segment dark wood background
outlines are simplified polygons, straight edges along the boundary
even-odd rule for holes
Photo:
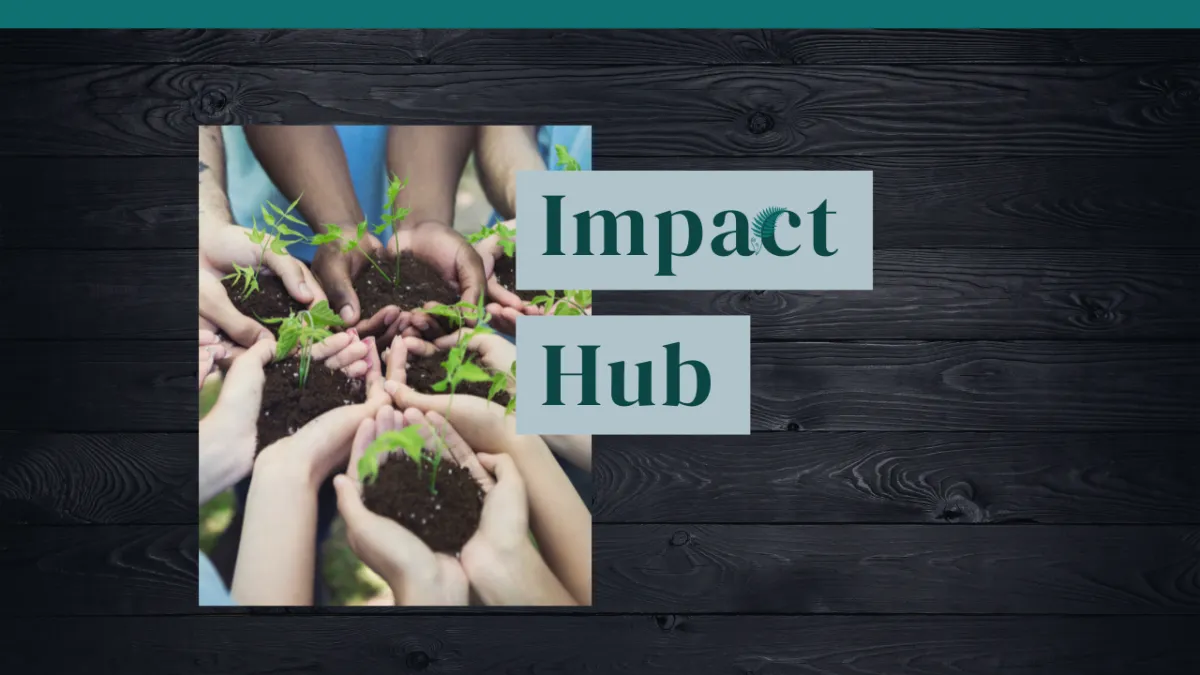
[[[1200,671],[1200,350],[1200,33],[1167,31],[698,31],[243,31],[95,32],[0,32],[0,280],[8,304],[0,325],[4,401],[0,408],[0,559],[4,660],[15,672],[198,673],[355,672],[869,673],[1178,674]],[[753,317],[753,429],[750,437],[605,438],[595,441],[595,609],[559,612],[385,612],[375,609],[198,611],[196,605],[195,182],[196,125],[258,123],[531,123],[593,124],[595,169],[867,169],[875,171],[876,290],[872,292],[597,293],[600,313],[750,313]]]

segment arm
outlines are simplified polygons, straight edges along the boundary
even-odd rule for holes
[[[389,129],[387,153],[388,170],[403,180],[409,180],[407,188],[401,191],[396,206],[410,208],[409,216],[401,223],[401,230],[411,230],[427,223],[435,223],[452,228],[458,185],[476,135],[476,128],[472,126],[394,126]]]
[[[547,168],[537,146],[537,126],[484,126],[480,127],[476,155],[476,162],[481,184],[489,201],[503,220],[510,220],[516,217],[516,176],[518,171],[539,171]]]
[[[289,201],[304,195],[297,207],[315,233],[324,233],[329,224],[351,229],[364,219],[364,215],[355,193],[343,147],[335,129],[331,126],[291,126],[254,125],[245,127],[247,140],[257,159],[276,186]]]
[[[232,223],[233,219],[228,201],[225,168],[225,152],[220,127],[208,126],[200,126],[199,131],[199,205],[200,225],[202,229],[213,224],[223,224]]]
[[[543,435],[542,438],[554,453],[579,468],[591,472],[592,449],[591,445],[592,437],[588,435]]]

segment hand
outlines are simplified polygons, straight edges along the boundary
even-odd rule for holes
[[[387,581],[398,605],[421,606],[467,605],[469,591],[466,575],[457,559],[443,553],[435,553],[416,536],[394,520],[371,512],[363,503],[357,465],[366,447],[379,435],[412,424],[424,425],[425,421],[419,412],[411,411],[408,416],[386,405],[379,409],[373,419],[361,421],[354,439],[347,474],[335,477],[334,484],[338,499],[338,508],[346,524],[349,543],[353,551],[364,563]],[[457,435],[450,439],[450,427],[445,425],[447,440],[451,445],[451,459],[475,457]],[[474,477],[483,471],[476,460],[467,465]],[[430,418],[430,423],[445,422],[439,418]],[[379,458],[381,463],[388,461],[388,454]]]
[[[202,504],[248,475],[253,465],[256,445],[257,424],[264,378],[263,368],[274,356],[275,344],[273,340],[263,340],[234,360],[222,385],[218,399],[209,413],[199,424],[199,500]]]
[[[388,250],[393,256],[407,250],[439,271],[446,282],[459,293],[463,302],[475,303],[484,289],[486,277],[482,259],[479,254],[462,235],[446,224],[430,221],[402,230],[388,240]]]
[[[543,313],[540,307],[529,304],[512,291],[504,288],[493,275],[495,263],[505,255],[498,235],[491,235],[473,245],[481,258],[488,281],[486,286],[488,302],[485,309],[492,315],[490,323],[495,329],[505,334],[514,335],[516,330],[516,319],[523,315],[539,315]],[[515,229],[515,219],[501,224]]]
[[[407,326],[409,312],[403,312],[397,305],[389,305],[381,308],[369,317],[362,317],[361,304],[352,284],[360,274],[376,274],[367,259],[368,255],[380,260],[388,260],[391,254],[370,232],[363,234],[357,251],[343,252],[341,243],[337,241],[321,245],[313,257],[312,271],[328,295],[330,307],[337,311],[347,326],[353,326],[363,335],[376,335],[388,340]],[[353,238],[356,234],[355,228],[343,228],[343,235]]]
[[[300,261],[287,254],[276,254],[269,249],[263,254],[263,245],[253,243],[246,234],[251,230],[229,223],[221,223],[209,220],[201,222],[199,242],[201,267],[219,277],[234,272],[234,264],[245,267],[264,266],[263,273],[278,275],[290,295],[297,301],[310,306],[326,298],[324,293],[307,267]]]
[[[516,345],[495,333],[473,335],[466,345],[468,350],[478,354],[483,365],[492,371],[510,373],[512,366],[516,359]],[[461,329],[452,334],[436,339],[432,345],[417,347],[414,341],[408,341],[415,346],[409,351],[427,355],[437,350],[446,351],[457,345],[464,331]],[[510,377],[507,389],[515,395],[515,383]]]
[[[366,400],[363,404],[344,406],[328,412],[309,422],[294,434],[282,439],[263,449],[257,462],[285,462],[304,471],[314,489],[331,473],[346,460],[350,450],[350,442],[357,423],[390,401],[382,386],[381,366],[373,338],[359,339],[355,331],[351,331],[336,334],[312,347],[312,359],[326,367],[339,370],[348,376],[365,379],[367,391]]]
[[[220,376],[216,363],[228,355],[227,348],[221,344],[219,337],[212,331],[201,329],[199,333],[199,351],[198,388],[202,390],[210,375],[215,378]]]
[[[207,325],[229,337],[235,343],[243,347],[249,347],[261,340],[273,340],[274,336],[270,331],[256,321],[244,315],[236,309],[229,297],[225,287],[215,273],[201,268],[199,272],[199,314],[202,321],[201,328]]]
[[[397,408],[413,407],[427,413],[433,412],[449,418],[463,439],[477,451],[496,453],[510,452],[525,447],[525,441],[516,434],[515,416],[506,414],[505,407],[480,397],[457,393],[453,397],[453,408],[451,413],[451,395],[422,395],[406,385],[406,372],[407,356],[410,350],[416,353],[427,353],[435,348],[429,343],[413,337],[396,337],[387,352],[385,391],[391,396]]]

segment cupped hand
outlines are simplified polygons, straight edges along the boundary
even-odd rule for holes
[[[216,377],[218,373],[217,366],[219,361],[229,356],[227,348],[221,342],[219,337],[212,330],[200,329],[199,337],[198,387],[202,390],[210,375]]]
[[[229,297],[226,289],[215,272],[201,268],[199,272],[199,316],[216,330],[228,337],[235,343],[243,347],[248,347],[261,340],[273,339],[272,332],[256,321],[246,316],[236,309]]]
[[[472,304],[476,303],[486,284],[486,276],[483,262],[478,252],[466,240],[463,236],[448,225],[430,221],[399,231],[397,236],[389,238],[388,247],[391,254],[396,255],[406,250],[436,269],[453,289],[460,294],[461,301]]]
[[[384,388],[398,408],[416,408],[426,413],[436,413],[449,419],[465,442],[478,452],[499,453],[508,452],[520,446],[521,441],[516,433],[515,415],[506,414],[505,407],[483,398],[459,393],[452,395],[430,395],[419,393],[406,384],[407,357],[409,353],[426,354],[437,352],[435,346],[418,338],[396,337],[387,351]]]
[[[354,281],[361,274],[378,274],[367,260],[367,255],[385,262],[393,258],[390,250],[384,247],[377,238],[368,232],[363,234],[358,250],[344,252],[341,243],[336,241],[319,246],[313,258],[312,269],[328,296],[330,305],[348,326],[353,326],[361,335],[372,335],[388,340],[407,326],[409,313],[394,305],[389,305],[379,309],[372,315],[364,318],[360,301],[354,288]],[[356,233],[352,228],[343,230],[344,236],[353,237]],[[384,264],[384,270],[389,269],[390,265]]]
[[[233,361],[223,382],[218,399],[208,414],[199,422],[199,500],[202,504],[248,475],[253,465],[257,433],[257,425],[265,376],[263,368],[273,358],[275,347],[274,340],[265,340],[256,344]]]
[[[516,345],[497,334],[491,333],[482,333],[471,336],[466,345],[468,350],[478,354],[483,365],[491,371],[509,373],[516,359]],[[464,330],[460,329],[454,333],[436,339],[432,344],[436,349],[446,351],[456,346],[464,334]],[[509,385],[510,392],[515,392],[515,383],[510,378]],[[429,353],[429,347],[421,347],[422,353]]]
[[[403,413],[385,405],[377,411],[373,419],[365,419],[360,422],[353,441],[347,474],[335,477],[334,483],[338,499],[338,508],[346,524],[349,544],[354,552],[364,563],[387,581],[398,605],[421,606],[467,605],[469,588],[465,573],[455,557],[433,551],[413,533],[394,520],[371,512],[363,503],[357,465],[368,445],[379,435],[413,424],[424,424],[424,420],[414,415],[409,421]],[[456,460],[471,451],[458,439],[458,447],[451,446],[451,459]],[[380,463],[387,463],[390,453],[379,458]],[[476,469],[471,469],[472,476],[476,476]],[[425,438],[430,439],[432,434],[425,433]]]
[[[260,452],[258,462],[284,462],[300,468],[306,472],[314,488],[339,466],[343,464],[349,455],[353,436],[359,422],[370,417],[390,400],[383,388],[379,357],[372,337],[362,340],[352,331],[335,335],[312,347],[312,360],[322,362],[324,367],[337,369],[349,376],[364,379],[367,390],[365,403],[338,407],[310,421],[293,434],[277,441]]]
[[[263,266],[262,273],[278,275],[291,296],[297,301],[311,306],[327,297],[308,268],[299,260],[287,254],[278,254],[263,246],[252,242],[247,235],[251,230],[236,225],[210,222],[201,224],[199,242],[201,267],[219,276],[235,272],[234,265],[253,268]],[[267,236],[267,244],[271,238]]]
[[[486,295],[488,302],[486,309],[492,316],[490,324],[498,331],[511,335],[515,334],[517,318],[524,315],[539,315],[543,312],[539,307],[529,304],[511,290],[504,288],[494,276],[495,265],[505,254],[498,235],[493,234],[476,243],[474,246],[482,261],[487,278]],[[515,219],[500,224],[515,230]]]

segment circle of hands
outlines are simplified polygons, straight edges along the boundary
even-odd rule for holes
[[[332,335],[311,348],[313,362],[362,380],[367,392],[365,402],[333,409],[261,451],[260,457],[288,457],[287,461],[320,478],[345,468],[334,480],[338,509],[346,524],[349,543],[355,554],[389,584],[398,605],[467,605],[474,578],[493,574],[501,557],[514,554],[529,546],[528,502],[524,483],[511,458],[497,446],[497,440],[515,434],[515,423],[499,405],[478,397],[455,396],[453,425],[442,414],[448,411],[447,397],[419,394],[405,383],[408,353],[431,354],[458,341],[459,334],[447,335],[432,343],[413,337],[396,337],[381,358],[374,337],[361,338],[355,329]],[[366,447],[381,434],[416,425],[432,451],[439,435],[447,462],[467,469],[485,497],[479,527],[457,557],[435,552],[396,521],[371,512],[364,504],[357,464]],[[256,431],[266,368],[275,356],[275,340],[261,339],[233,359],[223,375],[212,352],[224,349],[210,332],[201,331],[201,379],[206,385],[220,381],[220,397],[200,423],[201,503],[249,475],[255,465]],[[476,335],[468,345],[488,368],[508,368],[515,358],[515,347],[498,335]],[[401,450],[380,457],[384,464]]]

